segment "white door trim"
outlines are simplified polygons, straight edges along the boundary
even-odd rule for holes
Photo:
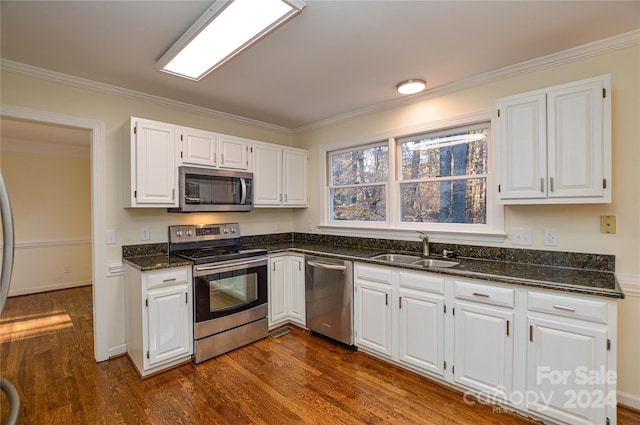
[[[17,106],[2,104],[0,108],[0,115],[11,118],[22,119],[81,128],[91,130],[91,196],[92,250],[93,304],[94,349],[95,360],[99,362],[109,359],[108,342],[108,322],[106,281],[104,244],[105,192],[105,125],[104,121],[62,114]]]

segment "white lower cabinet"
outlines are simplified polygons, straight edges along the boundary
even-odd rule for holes
[[[582,424],[616,424],[616,365],[617,299],[518,286],[473,279],[460,279],[455,276],[361,263],[354,263],[356,345],[363,351],[456,387],[464,393],[479,396],[483,403],[492,402],[553,423]]]
[[[136,367],[141,376],[146,376],[189,360],[193,351],[193,324],[191,278],[191,267],[183,267],[152,271],[142,272],[128,265],[126,271],[126,322],[127,354]]]
[[[287,322],[292,322],[306,327],[305,298],[305,271],[304,256],[291,254],[284,255],[274,255],[269,257],[269,326],[272,327],[279,324]]]
[[[439,375],[444,375],[444,296],[411,289],[406,289],[401,287],[399,291],[399,299],[398,303],[399,311],[399,361]]]
[[[458,383],[502,399],[507,399],[513,389],[513,334],[514,312],[505,309],[466,302],[459,302],[454,302],[455,314],[454,319],[455,325],[454,348],[454,381]]]
[[[531,291],[528,295],[528,333],[526,379],[526,393],[539,395],[528,400],[527,408],[563,422],[581,424],[592,424],[615,423],[616,379],[611,362],[615,362],[615,353],[610,351],[614,347],[611,334],[613,325],[609,323],[611,306],[604,301],[554,295]]]
[[[359,264],[355,265],[356,310],[356,346],[384,356],[404,365],[442,376],[444,369],[444,298],[442,294],[444,279],[421,273],[403,272],[395,269]]]
[[[390,283],[370,281],[357,277],[355,282],[356,288],[356,345],[360,347],[367,348],[387,357],[391,357],[392,353],[392,343],[391,338],[392,332],[391,307],[390,302],[392,295],[392,288]]]

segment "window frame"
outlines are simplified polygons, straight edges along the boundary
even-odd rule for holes
[[[388,237],[392,234],[398,236],[414,236],[417,230],[428,232],[432,239],[441,239],[467,241],[495,242],[502,243],[507,236],[504,229],[504,206],[498,202],[496,177],[498,170],[495,135],[497,123],[492,109],[461,115],[412,126],[389,130],[375,135],[363,136],[328,145],[319,146],[319,170],[322,175],[320,182],[322,194],[320,221],[317,227],[322,230],[348,234],[358,233],[365,227],[367,236],[374,237]],[[479,225],[459,223],[400,223],[400,185],[397,146],[397,140],[424,133],[434,133],[476,125],[488,122],[488,166],[486,195],[487,199],[487,223]],[[387,222],[361,222],[342,220],[330,221],[330,194],[329,187],[330,171],[329,154],[335,151],[343,151],[376,144],[373,140],[387,140],[389,152],[387,199]]]
[[[479,232],[486,231],[490,221],[491,207],[491,203],[489,195],[490,187],[491,161],[491,138],[492,134],[490,121],[486,121],[465,125],[460,125],[404,136],[396,139],[395,153],[395,157],[397,173],[393,183],[395,192],[397,195],[397,210],[393,216],[395,227],[427,231],[470,232]],[[487,128],[487,172],[484,174],[468,174],[456,176],[450,176],[430,178],[408,179],[402,179],[402,142],[420,137],[435,137],[483,128]],[[403,222],[401,219],[401,184],[413,183],[436,182],[459,180],[464,179],[468,180],[475,178],[486,178],[486,223],[482,224],[454,223],[412,222]]]
[[[361,145],[351,146],[346,148],[327,151],[325,156],[326,160],[325,167],[326,179],[324,197],[326,202],[325,215],[325,222],[338,226],[342,223],[347,223],[351,226],[362,227],[370,227],[372,224],[377,225],[388,226],[390,222],[389,220],[390,214],[389,197],[391,166],[392,159],[389,145],[387,140],[386,140]],[[358,183],[343,185],[333,185],[332,156],[347,152],[370,149],[368,148],[387,146],[387,179],[380,182],[359,184]],[[331,194],[332,189],[343,188],[372,187],[370,186],[383,186],[385,194],[385,221],[349,220],[336,220],[332,218],[332,208],[333,200]]]

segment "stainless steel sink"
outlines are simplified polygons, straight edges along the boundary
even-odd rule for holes
[[[391,262],[407,264],[412,264],[421,259],[421,257],[417,256],[406,255],[400,254],[382,254],[371,257],[371,259]]]
[[[453,267],[459,264],[459,262],[443,260],[433,259],[423,259],[411,263],[411,264],[420,266],[427,267],[446,268]]]

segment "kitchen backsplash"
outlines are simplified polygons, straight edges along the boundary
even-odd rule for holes
[[[610,255],[522,249],[436,243],[430,242],[430,252],[434,255],[440,255],[445,249],[463,257],[514,263],[553,266],[611,272],[615,272],[615,255]],[[298,243],[324,245],[341,246],[357,249],[385,252],[421,254],[422,250],[422,242],[397,240],[300,233],[288,233],[243,236],[240,241],[242,246],[260,246],[284,243]],[[123,257],[134,257],[166,254],[168,250],[167,243],[156,243],[152,244],[122,246]]]

